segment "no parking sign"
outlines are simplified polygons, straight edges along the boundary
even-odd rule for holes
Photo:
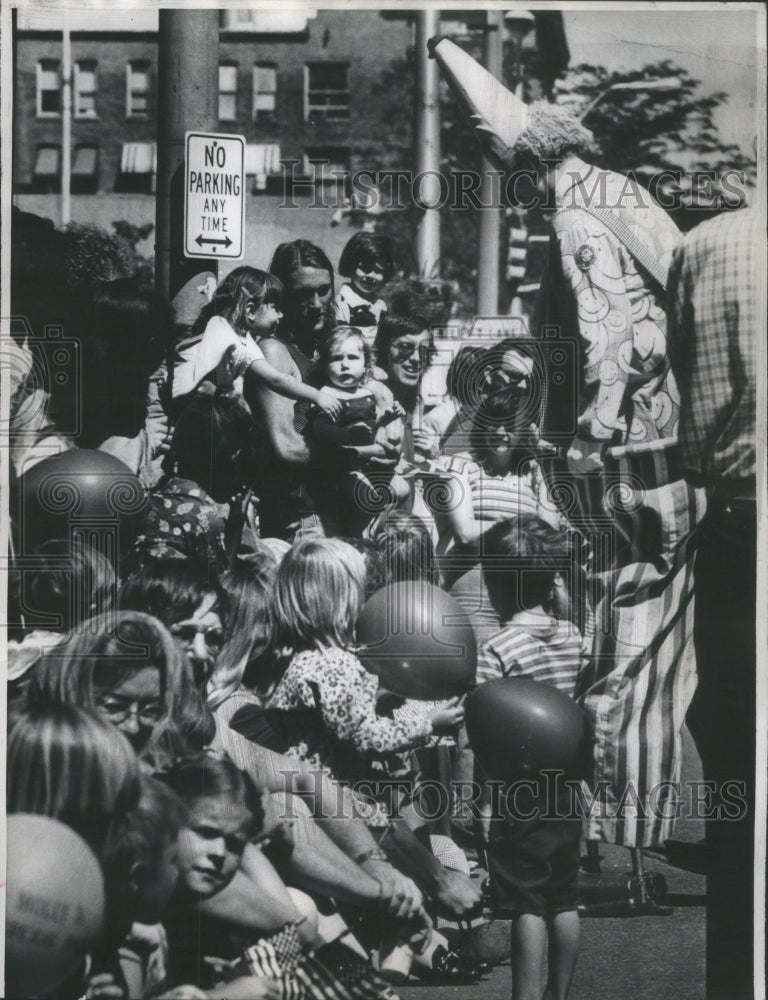
[[[187,132],[186,137],[185,176],[185,218],[184,251],[186,257],[240,259],[243,255],[244,209],[244,160],[245,140],[243,136],[212,133]]]

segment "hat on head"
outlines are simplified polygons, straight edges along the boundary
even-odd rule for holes
[[[528,123],[529,113],[526,105],[461,48],[444,36],[436,36],[427,42],[430,57],[436,59],[451,89],[467,108],[470,114],[470,120],[489,159],[508,170],[511,164],[511,148]]]

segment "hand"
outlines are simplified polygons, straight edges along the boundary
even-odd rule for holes
[[[601,442],[586,440],[577,436],[572,442],[567,453],[567,459],[570,472],[575,475],[583,475],[601,471],[603,467],[601,452],[602,446]]]
[[[422,908],[423,902],[422,893],[411,879],[404,875],[386,861],[373,859],[364,862],[361,866],[365,872],[378,881],[381,887],[380,904],[388,914],[399,919],[410,919],[416,916]]]
[[[367,465],[372,469],[391,470],[396,466],[400,456],[400,449],[390,443],[385,441],[377,440],[376,444],[380,451],[380,455],[373,455],[369,456]]]
[[[283,819],[278,821],[262,832],[260,836],[251,842],[269,848],[269,853],[277,854],[282,858],[288,858],[292,855],[295,845],[293,833],[294,820]]]
[[[433,732],[437,735],[450,735],[464,723],[465,710],[460,698],[456,697],[432,713],[430,717]]]
[[[343,408],[342,401],[338,398],[326,388],[321,388],[318,393],[317,404],[324,412],[334,420],[337,420],[341,414]]]
[[[251,976],[243,976],[231,981],[220,988],[220,995],[228,1000],[281,1000],[284,995],[283,984],[279,981]]]
[[[421,430],[414,430],[413,435],[413,440],[414,450],[421,459],[434,460],[440,455],[439,440],[435,434]]]
[[[482,888],[468,876],[463,873],[444,868],[435,878],[435,885],[430,894],[431,898],[442,912],[447,916],[462,919],[480,907],[482,900]]]
[[[123,1000],[125,994],[122,988],[117,982],[113,974],[109,973],[102,973],[89,977],[85,994],[86,1000]]]

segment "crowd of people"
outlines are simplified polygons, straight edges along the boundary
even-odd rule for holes
[[[522,674],[580,701],[594,727],[593,780],[603,780],[604,796],[583,827],[588,837],[638,847],[661,843],[673,830],[669,817],[611,810],[629,782],[641,797],[654,781],[679,779],[680,734],[694,685],[691,563],[704,492],[719,477],[718,514],[750,502],[749,407],[743,401],[743,447],[734,442],[726,472],[701,464],[701,451],[680,466],[676,443],[678,408],[687,434],[700,390],[686,377],[697,357],[679,332],[679,368],[670,365],[662,291],[614,232],[582,224],[586,208],[572,198],[590,135],[546,105],[507,149],[547,177],[558,202],[547,308],[585,347],[576,424],[567,440],[540,391],[549,374],[534,339],[460,348],[447,374],[448,399],[428,411],[420,387],[436,352],[429,324],[418,312],[392,313],[384,303],[397,258],[389,239],[366,231],[351,237],[336,271],[322,248],[300,238],[277,246],[267,272],[243,264],[223,277],[191,330],[177,331],[167,302],[106,259],[76,281],[64,265],[74,238],[28,216],[14,215],[13,312],[40,327],[14,329],[11,414],[12,503],[15,551],[9,654],[8,812],[48,815],[78,833],[101,863],[105,888],[105,928],[82,965],[47,991],[51,997],[393,997],[393,985],[411,975],[448,984],[477,981],[487,969],[468,950],[458,926],[481,918],[485,902],[512,919],[514,1000],[540,999],[542,954],[549,935],[548,1000],[566,997],[578,952],[577,879],[582,818],[525,821],[494,815],[483,792],[477,809],[428,818],[418,793],[426,778],[488,785],[467,741],[462,698],[426,701],[396,696],[361,663],[355,627],[366,600],[385,586],[420,581],[448,592],[461,605],[478,641],[477,684]],[[55,455],[80,449],[85,465],[96,448],[120,459],[141,487],[144,508],[108,546],[81,529],[37,537],[26,478]],[[61,337],[39,335],[53,323],[78,344],[78,380],[54,378]],[[721,687],[716,663],[698,706],[703,740]],[[680,236],[665,216],[656,249],[667,265]],[[715,456],[724,424],[709,435],[695,425],[701,443]],[[585,298],[606,300],[604,313],[583,311]],[[608,517],[614,545],[600,548]],[[692,294],[684,278],[667,294]],[[684,305],[675,332],[690,318]]]

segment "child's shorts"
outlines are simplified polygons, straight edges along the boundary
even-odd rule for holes
[[[577,878],[579,866],[582,823],[580,818],[547,819],[539,817],[529,820],[496,820],[492,821],[488,851],[489,872],[497,916],[531,914],[548,918],[577,908]]]

